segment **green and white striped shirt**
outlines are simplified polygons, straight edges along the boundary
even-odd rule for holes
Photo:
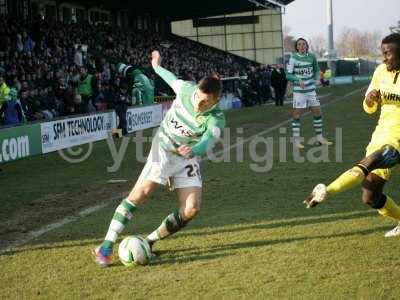
[[[287,73],[286,75],[287,79],[293,83],[293,92],[298,93],[307,93],[314,92],[316,88],[315,81],[319,79],[319,67],[315,55],[311,53],[306,53],[302,55],[298,53],[293,53],[290,58],[287,67]],[[305,89],[301,88],[298,80],[303,80],[305,84]]]
[[[194,82],[178,80],[174,74],[159,66],[154,68],[155,72],[169,84],[176,94],[176,98],[161,124],[158,133],[160,140],[160,146],[167,151],[175,151],[178,146],[185,145],[191,147],[194,155],[204,155],[212,144],[214,140],[220,136],[221,132],[225,125],[225,119],[224,115],[217,104],[205,112],[200,113],[196,113],[194,107],[195,95],[197,90],[197,86]]]

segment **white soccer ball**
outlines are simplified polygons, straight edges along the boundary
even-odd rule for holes
[[[146,240],[139,236],[129,236],[124,238],[120,244],[118,250],[118,254],[120,259],[123,264],[127,266],[138,265],[145,265],[150,262],[151,254],[151,250],[149,245]]]

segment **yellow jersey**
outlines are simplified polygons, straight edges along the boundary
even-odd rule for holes
[[[0,107],[1,107],[3,102],[5,102],[8,95],[10,91],[10,88],[6,85],[5,81],[4,83],[0,85]]]
[[[381,64],[376,69],[368,89],[366,95],[372,90],[374,89],[379,91],[381,95],[381,111],[379,120],[371,140],[371,144],[390,144],[399,149],[400,137],[400,71],[388,71],[385,64]],[[368,113],[373,113],[377,110],[378,106],[376,103],[372,108],[367,106],[364,98],[364,110]]]

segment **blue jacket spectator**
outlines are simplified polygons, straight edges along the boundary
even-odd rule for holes
[[[6,102],[4,102],[0,110],[0,116],[4,114],[4,125],[13,125],[20,124],[23,120],[23,115],[21,107],[17,97],[18,93],[16,89],[12,88],[11,88]]]
[[[25,31],[23,34],[24,41],[23,46],[23,48],[25,53],[32,53],[35,46],[35,44],[33,40],[29,37]]]

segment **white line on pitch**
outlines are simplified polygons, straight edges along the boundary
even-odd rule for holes
[[[252,140],[256,137],[261,136],[272,131],[281,127],[292,121],[292,119],[288,119],[284,121],[267,129],[247,138],[241,141],[231,145],[217,152],[215,155],[219,155],[229,151],[234,148],[247,142]],[[331,103],[334,103],[342,100],[348,97],[361,91],[364,88],[361,88],[346,94],[343,96],[337,99],[333,100],[328,103],[321,105],[321,107],[323,107]],[[307,112],[302,114],[303,116],[312,113],[309,111]],[[208,158],[204,158],[205,161]]]
[[[13,249],[23,245],[34,239],[39,237],[48,232],[61,227],[65,225],[75,221],[83,217],[87,216],[104,208],[110,204],[108,203],[104,203],[99,205],[98,205],[87,208],[79,212],[74,216],[70,216],[65,218],[60,221],[49,224],[37,230],[31,231],[26,234],[26,236],[21,239],[16,241],[9,244],[6,249],[0,250],[0,254],[10,251]],[[115,200],[121,197],[114,197],[109,200]]]

